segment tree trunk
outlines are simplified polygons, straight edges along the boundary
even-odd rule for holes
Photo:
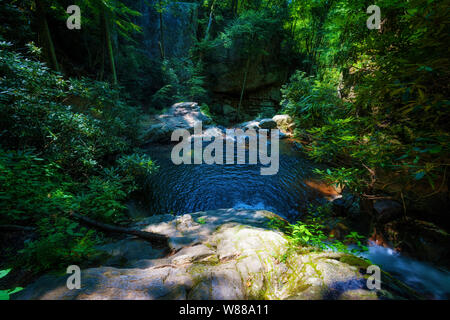
[[[247,79],[250,63],[250,56],[247,60],[246,66],[243,83],[241,92],[240,99],[238,107],[238,117],[240,117],[241,107],[244,93]]]
[[[36,1],[36,6],[40,30],[40,35],[43,47],[49,64],[55,71],[59,72],[60,70],[56,55],[54,46],[50,32],[47,19],[45,10],[41,1]]]
[[[207,27],[205,33],[204,41],[207,41],[209,37],[209,34],[212,22],[214,10],[214,8],[215,0],[212,4],[210,11],[208,26]]]
[[[159,44],[160,48],[161,58],[163,61],[165,58],[165,53],[164,36],[164,29],[163,31],[164,24],[162,12],[163,8],[161,4],[161,1],[159,0],[159,10],[160,28],[160,40]]]
[[[231,11],[233,15],[236,15],[237,12],[238,0],[233,0],[232,2]]]
[[[103,23],[103,28],[106,44],[107,51],[109,59],[110,67],[112,76],[113,84],[116,85],[118,84],[116,69],[115,63],[114,54],[111,38],[110,25],[110,21],[108,13],[105,7],[102,3],[101,7],[101,11]]]

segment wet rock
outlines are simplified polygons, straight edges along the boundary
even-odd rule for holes
[[[213,139],[217,137],[221,137],[224,135],[224,131],[218,127],[210,127],[203,130],[202,134],[198,135],[191,135],[189,140],[191,140],[197,138],[201,138],[205,140],[203,141],[210,141],[215,140]]]
[[[286,131],[290,131],[290,129],[289,125],[293,124],[293,122],[292,118],[288,115],[276,115],[271,119],[276,122],[277,126],[280,130]]]
[[[401,204],[395,201],[391,200],[376,200],[373,206],[375,215],[375,219],[376,219],[378,223],[386,223],[392,221],[401,217],[403,212],[403,209]]]
[[[281,131],[279,131],[279,139],[285,139],[291,136],[291,135],[285,133]]]
[[[147,142],[167,142],[171,141],[171,136],[174,130],[179,129],[185,129],[191,132],[193,132],[195,125],[200,122],[204,125],[208,125],[212,122],[211,118],[203,113],[197,103],[193,102],[184,102],[175,104],[165,113],[157,116],[154,120],[155,123],[143,133],[143,139]]]
[[[236,126],[238,127],[236,128],[240,128],[244,130],[245,131],[251,129],[258,131],[260,128],[259,124],[261,122],[254,120],[251,121],[245,122]]]
[[[340,216],[343,217],[347,216],[354,206],[357,206],[358,202],[358,198],[353,195],[349,193],[343,191],[342,196],[342,197],[334,199],[332,202],[332,208],[333,212],[336,216]]]
[[[262,129],[273,129],[277,128],[277,124],[274,120],[270,119],[262,119],[259,123],[259,127]]]
[[[450,234],[430,222],[407,217],[400,219],[394,220],[383,224],[379,223],[377,229],[381,235],[377,236],[384,239],[398,251],[406,255],[433,262],[446,266],[450,266],[450,252],[448,249],[450,246]]]

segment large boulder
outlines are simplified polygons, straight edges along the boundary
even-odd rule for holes
[[[392,221],[401,217],[403,213],[403,209],[402,205],[398,202],[392,200],[386,199],[381,200],[376,200],[373,206],[374,210],[375,218],[378,223],[386,223]]]
[[[135,228],[167,235],[170,239],[169,244],[173,254],[161,257],[157,251],[142,248],[142,243],[134,246],[126,242],[119,243],[120,249],[113,251],[116,260],[121,252],[125,258],[130,257],[129,263],[121,268],[104,266],[82,270],[81,277],[81,289],[69,290],[66,285],[67,275],[47,275],[40,278],[17,295],[15,299],[214,299],[218,300],[227,299],[371,299],[400,297],[407,298],[414,297],[414,293],[404,285],[399,292],[397,284],[394,295],[391,290],[393,281],[388,275],[383,273],[382,290],[368,290],[366,284],[366,274],[367,262],[349,254],[333,252],[315,252],[310,250],[293,250],[284,234],[269,228],[268,221],[275,219],[282,223],[286,223],[283,219],[268,211],[257,210],[222,209],[188,214],[182,216],[164,215],[151,217],[137,224]],[[141,249],[143,253],[140,260],[133,254],[129,254],[123,248]]]
[[[274,120],[270,119],[261,119],[259,123],[259,127],[262,129],[273,129],[277,128],[277,124]]]
[[[200,122],[204,125],[208,125],[212,122],[211,118],[203,113],[197,103],[193,102],[181,102],[173,105],[168,111],[163,114],[156,116],[149,128],[144,131],[143,138],[145,142],[169,142],[171,139],[172,132],[177,129],[185,129],[191,132],[193,132],[195,125]]]
[[[284,132],[289,131],[293,128],[294,124],[293,120],[289,115],[283,114],[285,115],[276,115],[271,119],[276,122],[278,128]]]
[[[259,122],[260,121],[253,120],[252,121],[248,121],[240,124],[235,127],[245,130],[244,131],[251,129],[257,131],[260,129]]]
[[[208,65],[207,71],[213,92],[237,95],[241,94],[244,72],[246,68],[247,59],[242,56],[242,48],[238,45],[229,48],[222,46],[217,46],[210,51],[206,58]],[[274,87],[278,89],[286,82],[289,69],[278,61],[280,60],[273,58],[277,56],[279,47],[275,40],[270,47],[266,49],[268,56],[261,54],[252,58],[249,67],[247,76],[246,89],[247,92],[262,92],[266,101],[274,100],[279,98],[279,90],[272,90]]]

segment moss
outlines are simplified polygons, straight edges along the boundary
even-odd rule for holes
[[[349,265],[352,266],[358,267],[360,269],[365,269],[372,264],[370,261],[351,255],[344,255],[338,260],[341,262]]]
[[[310,265],[314,270],[318,276],[322,279],[322,272],[317,268],[317,264],[313,263],[315,262],[310,261],[309,262],[305,262],[305,265]]]

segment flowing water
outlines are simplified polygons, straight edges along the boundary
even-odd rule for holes
[[[385,271],[390,273],[428,298],[433,299],[450,299],[450,272],[426,262],[420,261],[403,256],[391,249],[371,244],[369,247],[369,251],[361,254],[375,264],[379,266]]]
[[[305,159],[301,152],[297,150],[291,142],[284,140],[280,140],[280,161],[278,174],[270,176],[260,176],[260,165],[174,165],[171,160],[172,145],[152,145],[147,152],[160,166],[159,172],[150,179],[151,189],[150,194],[146,196],[145,209],[153,214],[166,213],[182,214],[199,211],[228,208],[267,209],[291,221],[297,220],[310,204],[324,203],[324,198],[305,183],[310,179],[314,177],[313,170],[317,165]],[[371,245],[364,256],[430,299],[448,299],[450,295],[450,273],[428,263],[405,257],[387,248]]]

